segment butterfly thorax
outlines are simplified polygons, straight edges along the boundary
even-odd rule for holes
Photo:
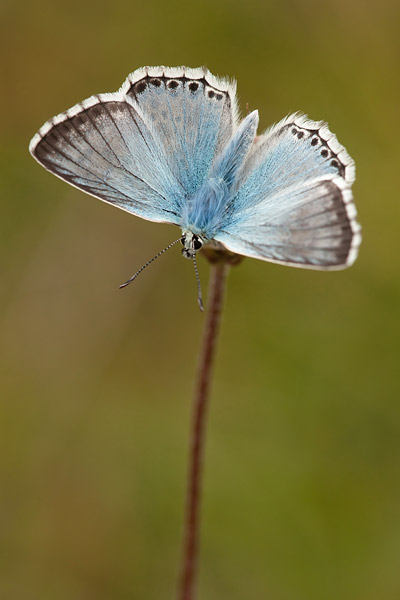
[[[205,69],[171,68],[161,66],[141,68],[129,75],[120,90],[112,94],[94,95],[46,122],[30,142],[30,152],[41,165],[72,185],[130,213],[151,221],[169,223],[181,226],[184,257],[192,258],[196,269],[196,252],[204,245],[218,245],[234,253],[282,264],[322,270],[344,268],[355,262],[361,238],[361,234],[352,197],[351,186],[355,178],[354,162],[323,122],[312,121],[300,114],[290,115],[255,139],[259,119],[257,111],[250,112],[239,124],[234,84],[214,76]]]
[[[182,218],[182,227],[183,233],[187,232],[200,238],[204,241],[213,239],[215,231],[219,228],[226,214],[226,210],[230,196],[228,187],[222,178],[209,178],[188,201],[183,211]]]

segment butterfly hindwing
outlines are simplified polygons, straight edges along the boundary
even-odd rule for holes
[[[360,228],[356,220],[356,210],[352,200],[351,185],[355,177],[354,162],[324,124],[293,114],[258,138],[244,163],[238,187],[227,208],[227,214],[215,236],[216,240],[234,252],[266,260],[303,267],[321,269],[343,268],[354,262],[361,239]]]
[[[253,110],[241,123],[220,154],[216,156],[211,168],[207,179],[197,192],[187,202],[183,208],[182,217],[182,230],[195,232],[205,239],[212,240],[219,229],[226,212],[231,196],[231,191],[242,168],[244,159],[252,146],[258,123],[258,112]]]
[[[128,76],[121,89],[135,103],[146,118],[153,123],[162,144],[167,150],[166,158],[170,167],[189,195],[194,193],[204,183],[214,158],[228,142],[236,126],[237,114],[235,84],[221,78],[216,78],[205,68],[192,69],[184,67],[171,68],[163,67],[147,67],[138,70]]]
[[[206,69],[145,67],[130,74],[118,92],[93,96],[47,122],[31,140],[30,152],[44,167],[69,183],[105,201],[145,219],[176,224],[184,231],[201,236],[204,242],[216,241],[233,252],[283,264],[320,269],[344,268],[356,259],[361,236],[352,199],[351,186],[355,178],[354,162],[324,123],[312,121],[299,114],[291,115],[255,139],[258,118],[256,110],[239,124],[234,82],[215,77]]]
[[[202,185],[208,176],[212,162],[231,137],[237,118],[235,84],[215,77],[206,69],[147,67],[135,71],[127,78],[119,92],[94,96],[47,122],[30,143],[30,152],[41,164],[61,178],[91,194],[143,218],[180,224],[179,216],[186,199]]]

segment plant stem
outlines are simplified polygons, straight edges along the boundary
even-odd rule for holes
[[[179,593],[179,600],[194,600],[194,588],[197,562],[199,531],[199,520],[202,480],[202,466],[205,441],[205,430],[207,409],[210,389],[212,369],[222,309],[228,263],[223,259],[212,263],[211,270],[207,307],[197,379],[194,395],[194,400],[191,433],[189,475],[188,480],[184,534],[184,544],[182,562],[181,583]]]

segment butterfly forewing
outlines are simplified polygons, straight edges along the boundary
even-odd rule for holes
[[[232,251],[270,261],[317,269],[343,268],[354,262],[361,239],[360,228],[356,220],[356,212],[350,187],[354,179],[354,163],[342,146],[323,124],[294,115],[276,126],[256,141],[243,167],[237,193],[230,201],[226,217],[214,238]]]
[[[201,237],[204,242],[217,241],[233,252],[288,265],[320,269],[342,268],[351,264],[356,258],[361,236],[352,199],[351,186],[355,178],[354,162],[325,125],[298,114],[291,115],[254,140],[258,117],[254,111],[238,128],[235,83],[215,77],[206,69],[145,67],[130,74],[118,92],[94,96],[47,122],[33,138],[30,145],[31,154],[47,169],[78,188],[145,219],[173,223]]]
[[[34,157],[49,170],[80,189],[141,217],[156,221],[179,223],[180,204],[184,196],[184,190],[171,171],[165,157],[164,149],[131,103],[117,93],[94,96],[45,124],[31,142],[30,150]]]

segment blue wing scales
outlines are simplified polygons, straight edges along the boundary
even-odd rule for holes
[[[119,93],[95,96],[79,104],[45,124],[32,140],[30,150],[34,157],[46,168],[71,184],[97,197],[145,219],[177,223],[184,191],[170,170],[157,138],[153,135],[145,121],[132,105]]]
[[[31,155],[47,169],[71,184],[111,204],[148,220],[181,224],[182,209],[187,199],[206,179],[213,159],[230,138],[237,119],[237,111],[234,85],[225,80],[216,78],[205,69],[198,69],[154,67],[139,69],[128,77],[119,91],[113,94],[101,94],[90,98],[47,122],[32,139],[30,146]]]
[[[189,195],[194,194],[206,179],[214,157],[220,153],[229,140],[237,123],[236,84],[214,76],[205,68],[192,69],[185,67],[170,68],[161,66],[139,69],[129,76],[121,88],[128,97],[132,98],[141,111],[152,121],[162,144],[167,150],[166,158],[170,167]]]
[[[234,83],[215,77],[205,69],[146,67],[131,74],[117,93],[94,96],[47,122],[29,144],[31,153],[44,167],[71,184],[107,202],[145,219],[173,223],[196,233],[205,233],[205,241],[215,240],[234,252],[274,262],[316,269],[344,268],[355,260],[361,236],[352,199],[351,186],[355,178],[354,162],[323,122],[314,122],[299,114],[291,115],[254,140],[257,115],[253,113],[239,125]]]
[[[360,228],[356,220],[356,210],[352,200],[351,186],[355,177],[354,163],[343,147],[323,123],[312,121],[300,115],[292,115],[258,138],[244,163],[237,189],[227,205],[226,214],[214,239],[234,252],[270,261],[308,268],[325,269],[342,268],[354,263],[361,239]]]

